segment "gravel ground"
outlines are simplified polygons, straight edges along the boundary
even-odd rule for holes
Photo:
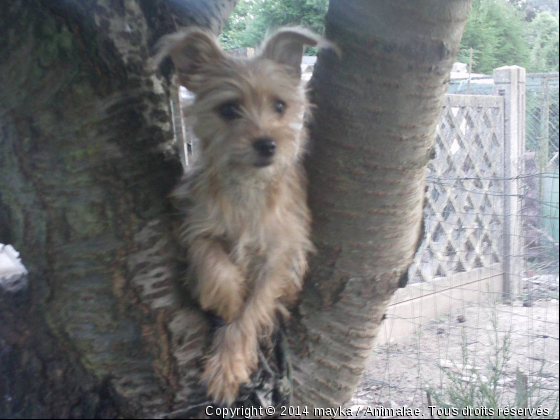
[[[370,408],[375,407],[418,409],[421,417],[432,418],[428,405],[436,405],[433,397],[429,403],[426,390],[431,387],[441,394],[449,387],[450,379],[465,386],[478,383],[490,384],[495,375],[498,385],[496,392],[498,407],[515,406],[516,394],[523,395],[523,391],[517,393],[516,388],[534,390],[528,407],[540,405],[551,410],[558,401],[559,375],[559,327],[558,276],[537,276],[525,280],[524,294],[511,305],[500,304],[470,305],[457,309],[448,315],[434,320],[403,342],[386,344],[375,348],[366,368],[363,378],[350,404],[355,414],[354,418],[380,418]],[[501,361],[507,353],[507,362],[495,373],[496,352]],[[392,413],[391,418],[410,418],[415,416]],[[509,350],[503,351],[504,337],[509,339]]]

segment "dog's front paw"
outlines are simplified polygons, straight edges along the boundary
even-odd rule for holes
[[[249,381],[249,372],[245,364],[245,367],[241,360],[236,360],[235,354],[228,354],[228,351],[220,349],[217,353],[211,356],[206,362],[202,378],[208,389],[208,394],[215,402],[231,406],[237,397],[240,385]]]

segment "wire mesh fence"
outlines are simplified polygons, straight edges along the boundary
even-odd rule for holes
[[[559,78],[557,74],[539,74],[529,75],[527,79],[526,108],[526,131],[527,135],[526,146],[526,171],[528,178],[528,187],[526,195],[524,212],[526,216],[524,223],[526,234],[525,238],[529,264],[532,271],[558,271],[558,207],[559,141]]]
[[[492,76],[472,76],[474,77],[459,79],[454,79],[449,82],[448,89],[448,94],[480,95],[493,95],[494,81]]]

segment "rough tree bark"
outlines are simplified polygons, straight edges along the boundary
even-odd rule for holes
[[[0,416],[14,418],[54,418],[175,417],[192,415],[207,403],[196,379],[212,328],[188,296],[178,287],[182,272],[181,251],[173,241],[174,214],[166,197],[182,171],[171,145],[172,133],[168,108],[169,67],[158,76],[146,66],[154,41],[178,27],[196,23],[220,31],[236,0],[58,0],[16,0],[0,4],[0,242],[11,243],[20,251],[30,273],[28,289],[14,296],[0,290]],[[294,403],[311,407],[337,406],[348,400],[360,376],[388,300],[405,275],[413,255],[420,230],[425,171],[441,102],[468,10],[469,0],[378,1],[360,0],[332,0],[327,18],[327,35],[343,49],[342,61],[327,53],[320,56],[313,82],[313,100],[317,106],[312,130],[313,146],[309,164],[311,205],[315,221],[313,239],[318,249],[301,301],[288,328],[294,373]],[[273,394],[265,403],[277,403]]]

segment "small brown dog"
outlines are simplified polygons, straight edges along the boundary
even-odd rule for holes
[[[216,401],[231,405],[236,398],[240,384],[248,382],[258,363],[259,338],[270,336],[278,313],[286,314],[285,304],[294,299],[300,289],[307,266],[307,253],[313,248],[309,239],[310,217],[306,202],[305,179],[301,162],[306,140],[303,118],[307,103],[301,80],[301,63],[304,45],[320,45],[325,43],[318,36],[302,28],[287,28],[279,30],[266,40],[261,51],[254,59],[240,59],[223,53],[211,31],[199,28],[193,28],[163,38],[159,58],[171,56],[181,83],[197,96],[188,111],[193,121],[193,130],[200,142],[200,154],[175,191],[187,218],[180,236],[187,247],[192,276],[196,279],[196,294],[202,308],[224,319],[225,325],[217,330],[210,356],[205,363],[203,380],[207,385],[209,395]]]

